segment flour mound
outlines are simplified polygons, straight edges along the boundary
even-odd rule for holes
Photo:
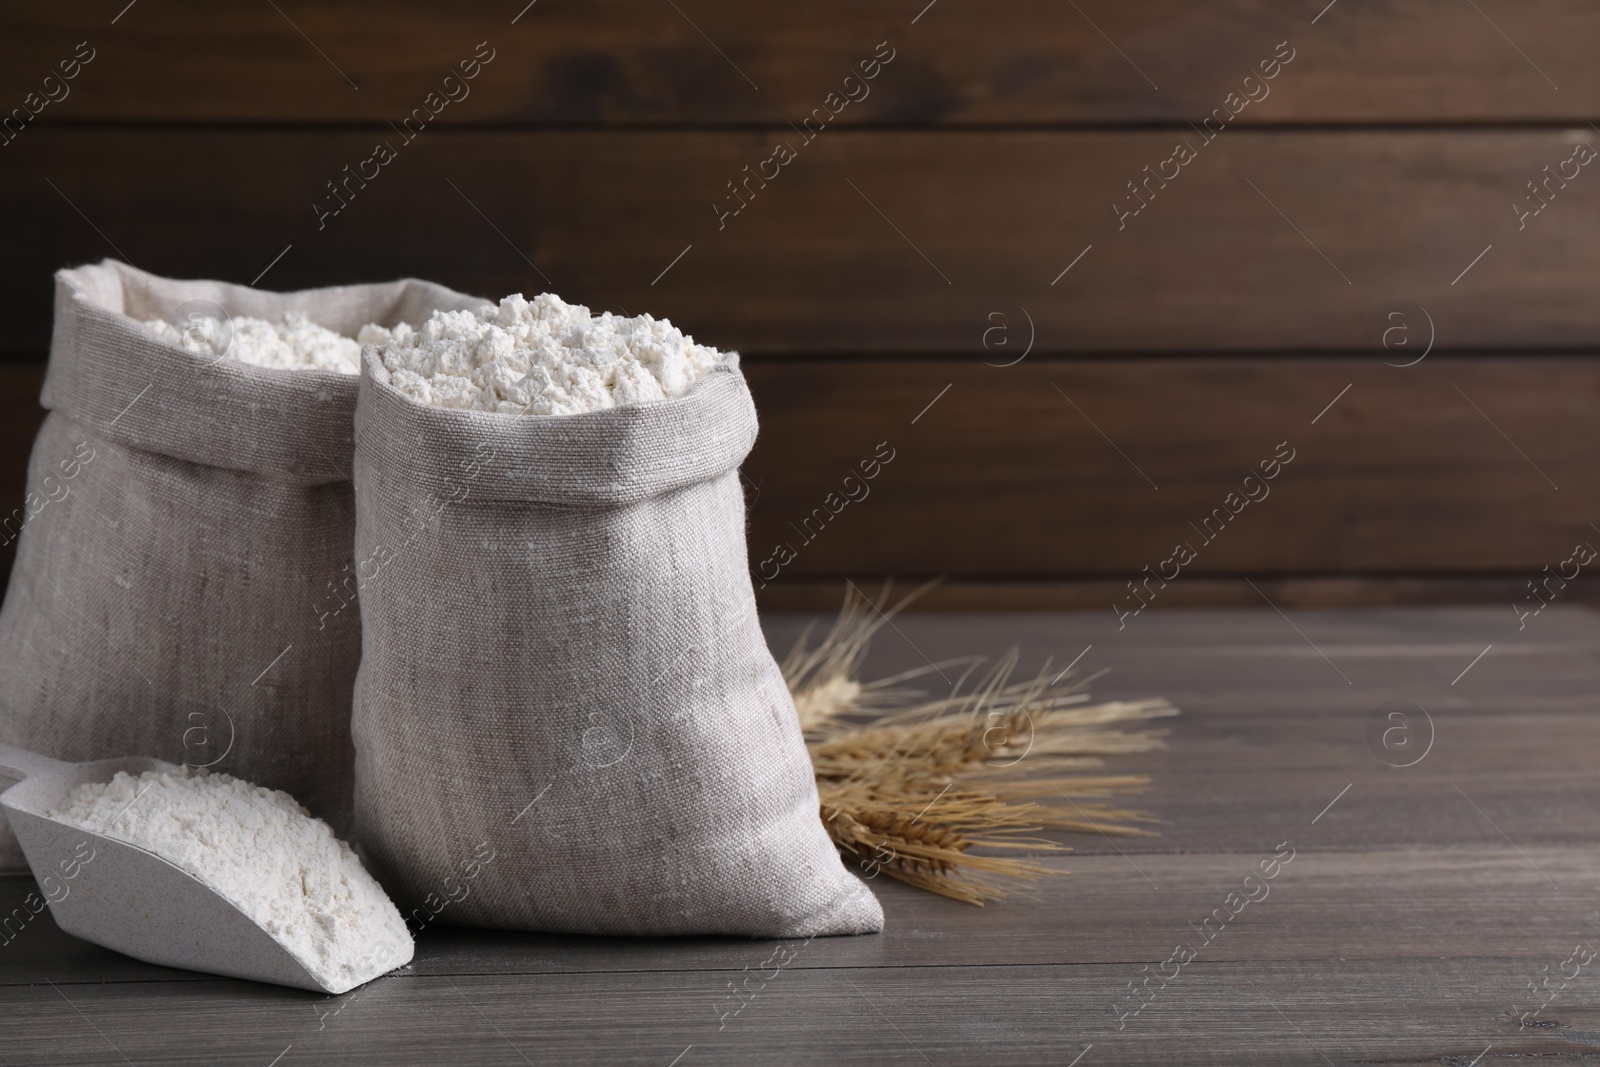
[[[135,777],[121,771],[108,783],[88,783],[77,787],[49,817],[140,847],[189,872],[264,928],[331,993],[345,992],[411,960],[414,947],[402,916],[347,844],[337,839],[325,822],[311,817],[291,796],[220,773],[149,772]]]
[[[359,373],[361,345],[386,343],[394,333],[373,323],[363,326],[354,340],[310,321],[303,313],[289,312],[282,322],[274,323],[246,316],[235,316],[224,320],[208,316],[193,316],[186,325],[174,325],[158,318],[143,322],[159,336],[197,354],[229,358],[259,366],[282,369],[319,369],[354,375]]]
[[[664,319],[591,314],[587,307],[567,304],[551,293],[528,300],[515,293],[477,311],[437,311],[416,330],[402,323],[378,352],[395,388],[426,405],[512,414],[567,415],[678,397],[725,356],[713,348],[699,345]]]

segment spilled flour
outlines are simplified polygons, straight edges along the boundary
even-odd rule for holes
[[[353,340],[310,321],[303,313],[289,312],[283,322],[273,323],[243,315],[224,319],[195,315],[186,324],[174,325],[158,318],[143,322],[159,336],[197,354],[229,358],[260,366],[282,369],[323,369],[352,375],[359,373],[361,348],[365,344],[382,344],[394,337],[390,330],[374,324],[364,325]],[[409,331],[411,327],[403,325],[397,329]]]
[[[416,330],[402,323],[378,351],[395,387],[417,401],[436,406],[511,414],[566,415],[680,396],[724,356],[715,349],[697,344],[668,321],[647,316],[625,317],[604,313],[594,317],[585,306],[567,304],[551,293],[528,300],[516,293],[475,312],[437,311]]]
[[[345,992],[411,960],[413,948],[403,917],[346,844],[336,838],[327,824],[310,816],[291,796],[220,773],[146,772],[136,777],[120,771],[109,783],[88,783],[77,787],[49,817],[143,848],[195,876],[264,928],[331,993]]]

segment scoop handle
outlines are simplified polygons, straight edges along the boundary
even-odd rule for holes
[[[64,770],[74,765],[25,750],[0,743],[0,777],[20,781],[32,776],[52,771]]]

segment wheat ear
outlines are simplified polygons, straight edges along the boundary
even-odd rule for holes
[[[1035,677],[1013,681],[1020,654],[1013,649],[979,674],[980,657],[966,657],[869,683],[859,682],[859,671],[873,636],[928,586],[882,609],[851,586],[834,625],[821,643],[811,648],[809,627],[783,664],[813,762],[824,825],[843,855],[869,879],[882,874],[974,906],[1002,898],[1025,882],[1060,870],[1014,854],[1059,854],[1066,846],[1037,834],[1046,831],[1146,834],[1147,813],[1109,803],[1116,794],[1136,792],[1149,782],[1143,775],[1094,774],[1108,757],[1163,748],[1162,732],[1119,727],[1179,714],[1162,699],[1090,703],[1086,685],[1094,678],[1053,672],[1047,662]],[[962,665],[948,695],[931,700],[900,685],[915,677]],[[887,585],[879,599],[888,605]]]

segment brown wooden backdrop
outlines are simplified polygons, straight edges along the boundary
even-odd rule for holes
[[[0,126],[0,312],[6,428],[0,439],[4,499],[21,503],[55,267],[113,255],[155,272],[291,288],[414,274],[489,296],[548,288],[597,308],[668,316],[702,341],[745,352],[764,427],[749,464],[752,557],[769,606],[831,603],[843,578],[947,576],[944,604],[1102,607],[1186,541],[1195,554],[1155,603],[1261,603],[1243,577],[1290,603],[1513,596],[1597,530],[1600,313],[1591,294],[1600,271],[1600,129],[1600,10],[1576,0],[1294,0],[823,2],[775,6],[696,0],[241,5],[116,0],[9,8],[0,19]],[[1282,447],[1294,451],[1263,499],[1231,509],[1246,475]],[[893,450],[863,499],[846,502],[843,478],[863,460]],[[63,83],[60,63],[93,54]],[[444,80],[482,56],[471,81]],[[364,166],[382,143],[394,158]]]

